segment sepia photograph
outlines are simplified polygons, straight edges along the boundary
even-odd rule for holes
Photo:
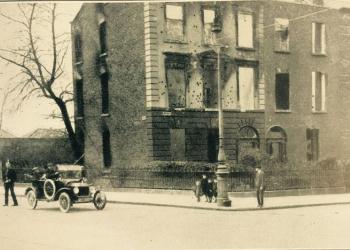
[[[0,1],[0,132],[0,250],[43,250],[234,249],[350,249],[350,212],[350,18],[350,0],[240,0],[196,1],[172,0],[116,1]]]

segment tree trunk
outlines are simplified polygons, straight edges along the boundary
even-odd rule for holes
[[[68,135],[71,147],[74,154],[75,159],[77,160],[81,158],[82,154],[82,150],[80,145],[76,137],[76,135],[72,127],[72,126],[67,109],[66,105],[61,99],[57,98],[56,97],[55,101],[59,108],[61,112],[62,116]]]

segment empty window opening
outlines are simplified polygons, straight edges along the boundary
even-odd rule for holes
[[[276,105],[276,109],[279,110],[289,110],[289,74],[287,73],[283,73],[281,74],[276,74],[275,96]]]
[[[215,9],[203,9],[203,17],[204,35],[203,33],[204,43],[207,44],[213,44],[215,39],[214,32],[212,32],[212,28],[214,23],[216,12],[215,14]]]
[[[238,75],[237,73],[238,81],[238,97],[241,111],[252,110],[253,110],[257,107],[258,103],[258,89],[256,85],[255,67],[250,67],[240,66],[238,69]]]
[[[165,62],[166,66],[166,76],[168,95],[168,103],[169,107],[174,108],[182,108],[186,107],[186,93],[188,82],[187,76],[188,58],[182,55],[168,55]]]
[[[275,50],[278,51],[286,52],[289,51],[289,19],[277,18],[275,20]]]
[[[237,43],[238,41],[238,47],[247,48],[253,48],[254,46],[254,42],[253,15],[249,13],[238,13],[237,21],[238,33],[237,32],[238,36]]]
[[[183,5],[167,4],[165,6],[166,30],[167,38],[173,40],[183,40],[184,36],[184,25],[183,18],[184,20]]]

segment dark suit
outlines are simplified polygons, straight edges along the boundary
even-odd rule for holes
[[[14,185],[17,179],[17,176],[15,170],[11,168],[7,168],[3,177],[5,192],[5,205],[8,205],[8,196],[9,190],[10,190],[12,198],[14,205],[18,205],[18,204],[14,190]]]
[[[265,188],[264,183],[264,172],[261,170],[256,172],[255,183],[257,194],[257,198],[258,204],[261,208],[264,204],[264,192]]]

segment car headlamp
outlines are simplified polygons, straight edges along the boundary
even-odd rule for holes
[[[89,189],[90,193],[95,193],[96,191],[96,190],[94,186],[90,186]]]
[[[73,190],[74,193],[77,194],[79,193],[79,188],[78,187],[74,187]]]

